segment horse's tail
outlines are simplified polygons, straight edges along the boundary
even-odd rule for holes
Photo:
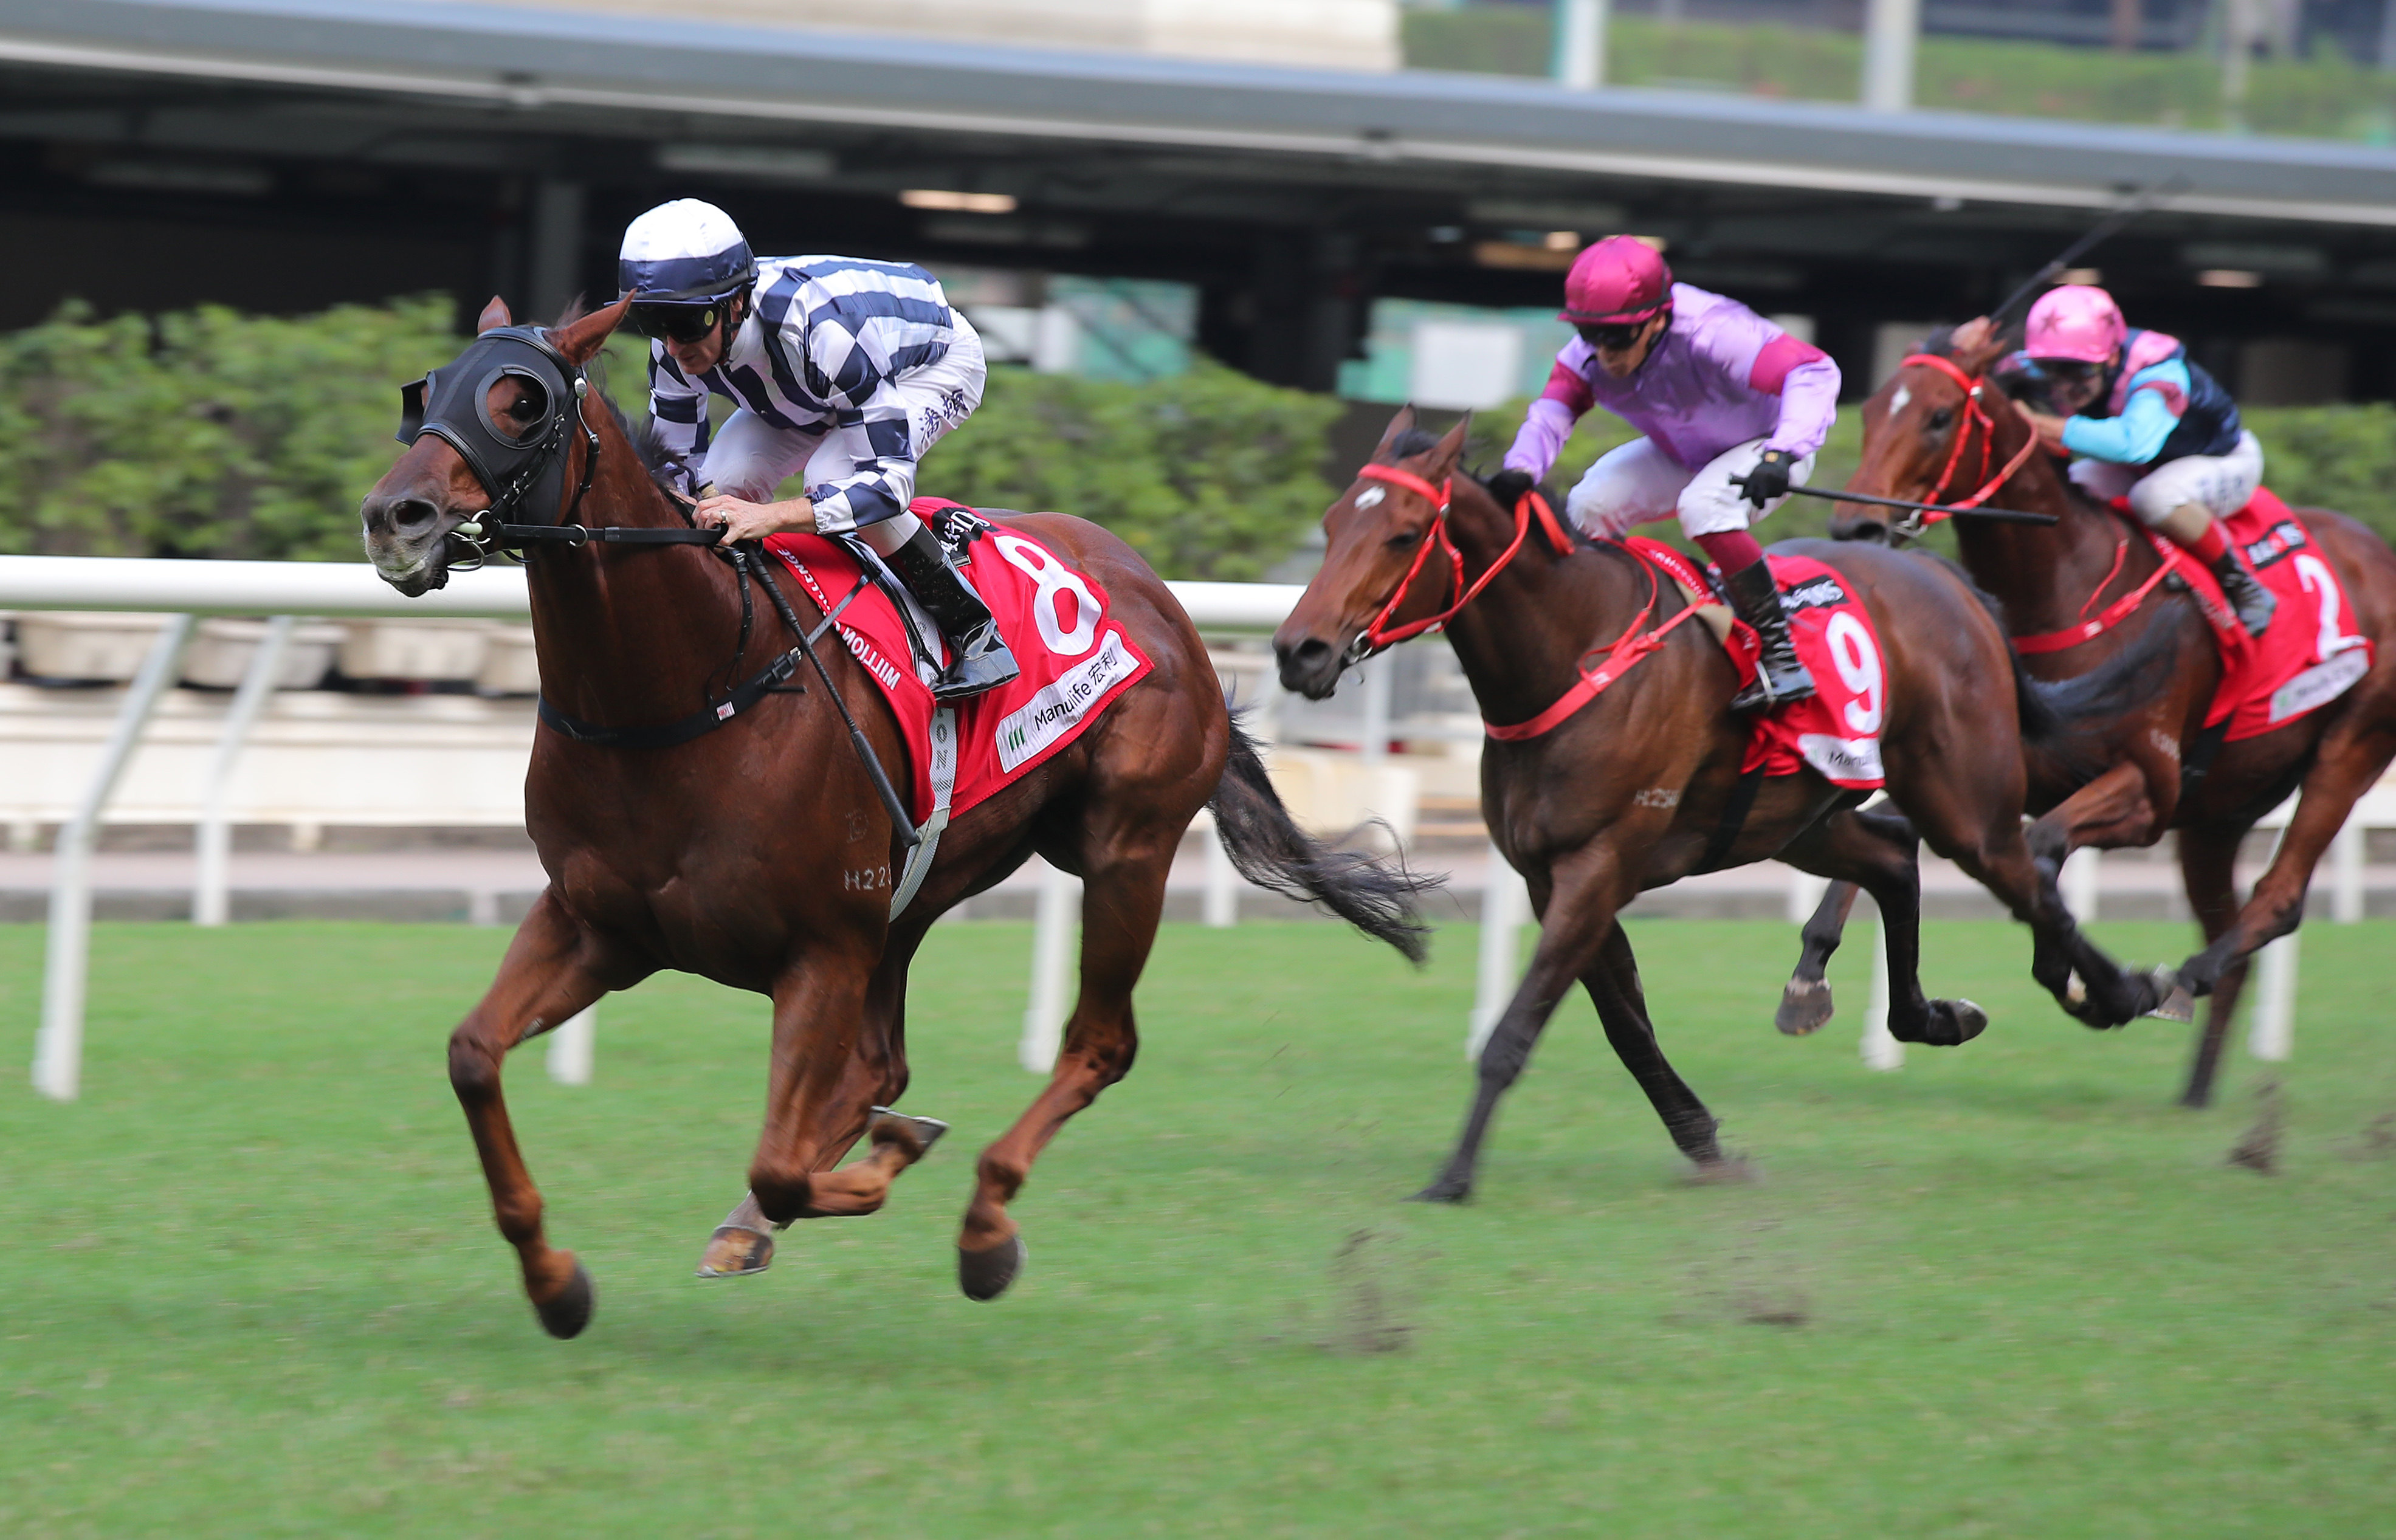
[[[1386,861],[1333,847],[1309,835],[1295,823],[1271,784],[1257,747],[1235,715],[1231,724],[1231,752],[1223,777],[1208,805],[1233,866],[1246,881],[1290,897],[1318,903],[1373,937],[1387,942],[1419,965],[1427,955],[1429,930],[1418,912],[1417,896],[1440,885],[1441,879],[1418,877],[1397,858]]]

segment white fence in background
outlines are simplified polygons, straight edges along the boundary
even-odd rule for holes
[[[42,1016],[32,1076],[36,1089],[56,1099],[73,1100],[79,1090],[90,907],[89,859],[100,821],[201,615],[529,619],[529,596],[521,569],[498,567],[454,575],[447,588],[413,601],[397,594],[365,565],[0,556],[0,610],[147,611],[169,616],[122,704],[97,769],[57,842]],[[194,916],[202,924],[224,923],[225,788],[273,679],[288,624],[269,630],[236,693],[210,762],[197,841],[201,869]],[[1077,882],[1053,870],[1042,875],[1021,1059],[1027,1069],[1044,1074],[1054,1061],[1068,1001]],[[1465,1044],[1476,1055],[1518,981],[1520,928],[1530,917],[1522,882],[1491,846],[1485,883],[1477,986]],[[1300,591],[1289,584],[1171,583],[1170,587],[1202,630],[1217,633],[1268,632],[1285,617]],[[2261,954],[2249,1049],[2259,1058],[2284,1059],[2290,1052],[2296,986],[2296,943],[2292,936]],[[2363,829],[2396,826],[2396,790],[2381,787],[2365,798],[2334,849],[2333,916],[2359,920],[2363,909]],[[595,1016],[588,1010],[551,1034],[548,1071],[562,1083],[586,1084],[592,1071]],[[1886,1036],[1885,939],[1876,947],[1872,1000],[1864,1023],[1861,1055],[1875,1069],[1900,1066],[1903,1047]],[[1388,670],[1368,667],[1364,680],[1364,761],[1378,767],[1391,733]],[[1208,925],[1229,925],[1236,917],[1238,880],[1218,840],[1210,840],[1203,912]],[[2096,915],[2095,854],[2083,853],[2066,871],[2076,913]],[[1820,883],[1792,872],[1790,918],[1801,922],[1819,897]],[[2284,827],[2285,806],[2264,821]]]

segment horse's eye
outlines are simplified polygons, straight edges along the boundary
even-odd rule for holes
[[[1404,551],[1411,549],[1420,542],[1421,535],[1417,531],[1402,531],[1389,537],[1385,542],[1388,549],[1394,551]]]
[[[530,422],[539,416],[539,407],[529,395],[521,396],[507,408],[510,416],[520,421]]]
[[[1939,407],[1931,412],[1926,420],[1926,427],[1930,432],[1942,432],[1951,426],[1954,419],[1954,411],[1949,407]]]

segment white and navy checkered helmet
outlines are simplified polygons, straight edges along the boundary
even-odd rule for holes
[[[751,248],[732,218],[712,204],[694,199],[678,199],[659,206],[637,217],[626,230],[619,256],[619,290],[632,294],[636,305],[710,306],[725,300],[752,285],[757,269]]]

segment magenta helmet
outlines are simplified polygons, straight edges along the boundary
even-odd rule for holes
[[[2050,289],[2034,303],[2028,317],[2025,352],[2034,358],[2068,359],[2092,364],[2104,364],[2125,340],[2127,326],[2114,299],[2105,289],[2092,285],[2068,285]]]
[[[1571,324],[1623,325],[1646,321],[1669,305],[1672,277],[1668,265],[1655,249],[1632,236],[1617,235],[1604,239],[1579,253],[1565,279],[1566,304],[1558,318]]]

